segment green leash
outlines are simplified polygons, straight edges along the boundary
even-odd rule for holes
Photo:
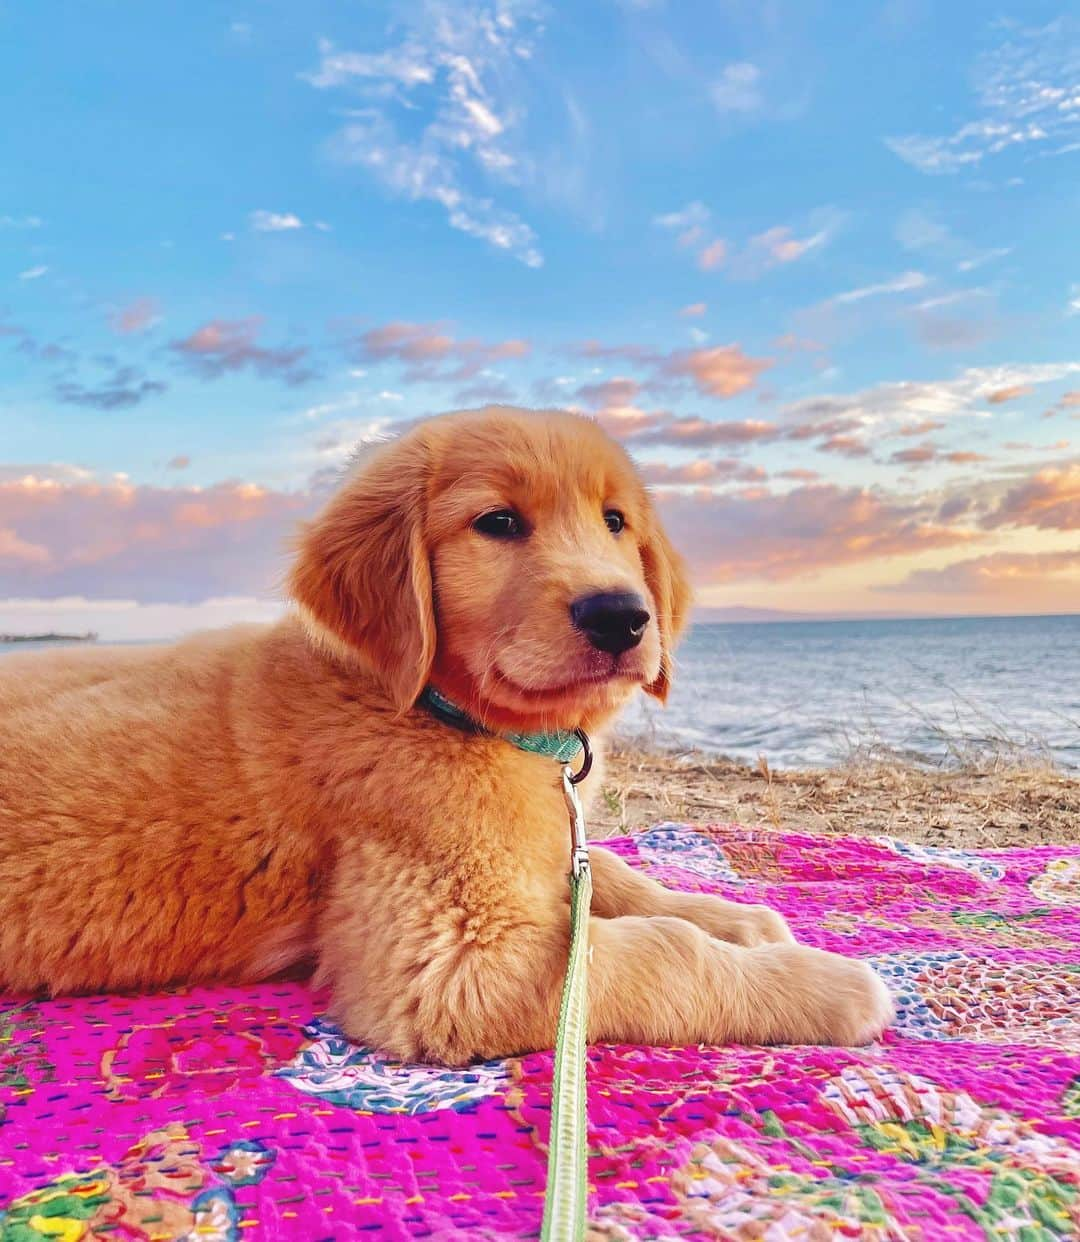
[[[571,824],[572,847],[569,956],[563,990],[555,1046],[547,1178],[541,1242],[579,1242],[584,1238],[587,1212],[587,1155],[586,1066],[588,931],[592,884],[583,810],[569,765],[563,767],[562,782]]]
[[[571,827],[570,918],[570,943],[555,1044],[548,1164],[541,1242],[583,1242],[587,1215],[587,1152],[586,1069],[588,929],[592,887],[584,814],[576,787],[589,773],[593,755],[583,730],[527,734],[505,733],[496,735],[521,750],[554,758],[562,762],[562,785]],[[482,725],[429,684],[416,703],[441,722],[468,734],[492,735]],[[583,749],[581,769],[575,775],[568,763]]]

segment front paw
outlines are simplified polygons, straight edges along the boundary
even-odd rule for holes
[[[766,906],[729,902],[709,896],[695,913],[694,921],[716,939],[750,948],[770,944],[794,944],[795,939],[783,916]]]
[[[896,1016],[892,999],[883,981],[865,962],[802,946],[788,945],[759,949],[748,955],[750,1010],[747,1021],[759,1031],[757,1042],[860,1046],[871,1042],[880,1035]]]

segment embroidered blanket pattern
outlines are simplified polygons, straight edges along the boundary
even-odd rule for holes
[[[882,1042],[866,1049],[593,1047],[589,1064],[590,1242],[691,1239],[865,1239],[869,1242],[933,1242],[945,1238],[1051,1242],[1080,1236],[1080,848],[1052,847],[979,853],[869,840],[664,824],[611,846],[669,886],[771,904],[784,913],[805,943],[870,959],[896,995],[899,1021]],[[281,1239],[528,1238],[539,1232],[550,1104],[551,1055],[533,1054],[454,1071],[398,1063],[349,1042],[322,1016],[327,997],[298,983],[44,1001],[0,996],[0,1242],[123,1240],[174,1242]]]

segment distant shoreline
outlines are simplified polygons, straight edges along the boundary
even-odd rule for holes
[[[95,642],[99,639],[97,632],[88,632],[81,634],[73,634],[53,632],[29,634],[0,633],[0,644],[8,644],[42,642]]]
[[[738,625],[863,623],[969,621],[1054,620],[1080,617],[1080,612],[1024,613],[943,613],[939,614],[848,612],[803,613],[745,607],[720,608],[704,605],[691,610],[691,623],[705,625]]]

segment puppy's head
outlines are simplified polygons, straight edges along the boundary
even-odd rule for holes
[[[304,532],[291,580],[292,593],[311,629],[340,655],[360,659],[379,677],[399,710],[410,708],[427,682],[489,726],[522,730],[595,724],[616,709],[638,684],[663,701],[670,681],[672,648],[685,620],[689,594],[682,563],[661,529],[651,503],[626,454],[594,422],[572,415],[492,409],[432,419],[378,450]]]

